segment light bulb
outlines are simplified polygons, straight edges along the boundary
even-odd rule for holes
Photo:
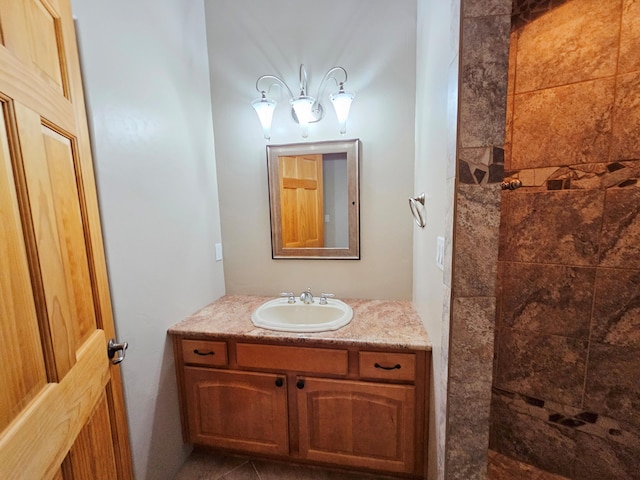
[[[315,102],[314,97],[304,96],[302,95],[298,97],[290,100],[292,106],[302,130],[302,135],[305,139],[308,135],[308,124],[313,121],[312,108]]]
[[[266,98],[265,92],[262,92],[262,97],[253,101],[251,103],[258,116],[263,129],[264,137],[266,140],[270,140],[270,132],[274,111],[276,106],[276,102]]]
[[[355,94],[351,92],[345,92],[342,84],[341,83],[339,92],[330,95],[330,99],[335,110],[340,130],[340,134],[344,135],[346,132],[346,124],[348,117],[351,104],[355,96]]]

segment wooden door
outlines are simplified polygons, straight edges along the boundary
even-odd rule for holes
[[[297,397],[300,455],[306,459],[385,471],[411,473],[416,472],[415,457],[415,386],[313,378],[306,377],[303,388],[297,389]]]
[[[197,444],[258,453],[284,455],[289,454],[286,377],[282,375],[209,369],[193,367],[185,367],[184,371],[185,393],[190,441]]]
[[[280,189],[283,248],[306,248],[313,247],[320,248],[324,246],[324,219],[323,196],[322,154],[314,155],[288,156],[279,156]]]
[[[0,479],[128,479],[133,478],[119,368],[108,361],[107,340],[115,336],[111,308],[73,20],[68,0],[0,0],[0,353]]]

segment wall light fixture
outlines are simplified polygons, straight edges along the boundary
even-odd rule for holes
[[[342,66],[336,66],[329,69],[320,82],[316,97],[307,96],[307,84],[308,80],[306,70],[302,64],[300,70],[300,94],[296,97],[287,84],[280,77],[273,75],[263,75],[256,80],[256,90],[261,93],[261,98],[254,100],[252,104],[260,120],[263,130],[265,139],[269,140],[273,114],[277,103],[266,96],[274,85],[280,85],[286,90],[290,98],[289,102],[292,108],[291,113],[292,118],[301,126],[303,139],[308,137],[308,124],[318,122],[324,116],[324,110],[319,101],[326,83],[329,79],[335,81],[338,91],[329,95],[331,101],[336,113],[340,134],[344,135],[346,131],[346,124],[351,104],[355,96],[353,92],[345,92],[344,85],[347,80],[347,72]]]

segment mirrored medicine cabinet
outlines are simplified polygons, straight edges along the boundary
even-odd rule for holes
[[[277,259],[360,259],[359,212],[359,171],[361,143],[358,139],[350,140],[278,145],[267,145],[267,155],[271,224],[272,258]]]

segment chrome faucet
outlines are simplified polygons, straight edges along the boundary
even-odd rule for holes
[[[299,298],[301,299],[299,300],[305,304],[312,304],[314,303],[314,299],[312,294],[310,290],[310,288],[309,287],[306,291],[301,293]]]

